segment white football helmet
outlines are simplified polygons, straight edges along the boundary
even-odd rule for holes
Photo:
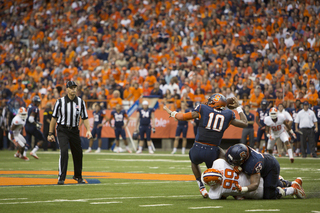
[[[273,119],[277,119],[278,112],[277,108],[273,107],[272,107],[269,112],[269,114],[272,120]]]
[[[22,120],[26,120],[27,116],[27,111],[24,107],[20,107],[18,111],[18,114]]]

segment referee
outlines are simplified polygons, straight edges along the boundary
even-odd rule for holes
[[[299,111],[295,118],[295,127],[297,131],[301,133],[300,140],[301,138],[301,150],[302,156],[304,159],[307,155],[306,153],[307,143],[306,139],[308,138],[308,141],[311,153],[314,158],[318,158],[317,157],[315,150],[315,134],[318,130],[318,124],[317,119],[314,112],[313,111],[309,109],[309,104],[306,100],[303,104],[303,110]],[[298,124],[299,126],[300,129],[298,129]]]
[[[92,137],[89,124],[87,110],[86,112],[85,102],[80,98],[75,95],[76,94],[77,84],[73,81],[68,81],[66,85],[67,89],[67,95],[57,100],[55,104],[50,125],[48,140],[50,142],[55,142],[54,129],[57,122],[57,135],[58,141],[60,148],[59,171],[59,176],[58,185],[63,185],[66,177],[67,168],[68,164],[68,144],[70,144],[70,147],[73,158],[74,166],[74,174],[73,178],[80,184],[85,183],[82,177],[82,162],[83,156],[80,137],[78,128],[80,117],[84,122],[84,124],[87,130],[86,136],[89,140]]]

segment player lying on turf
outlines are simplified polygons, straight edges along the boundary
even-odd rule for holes
[[[272,155],[268,154],[264,154],[260,153],[249,147],[243,144],[237,144],[230,147],[227,151],[225,157],[227,162],[232,166],[234,166],[234,170],[238,172],[242,172],[249,176],[250,184],[248,185],[243,185],[236,183],[234,184],[237,190],[242,193],[246,193],[254,191],[259,187],[261,176],[264,181],[264,186],[263,199],[277,199],[283,196],[291,195],[295,195],[299,198],[305,198],[305,194],[302,185],[302,179],[298,178],[292,183],[284,181],[279,180],[280,171],[280,167],[279,163]]]
[[[260,181],[257,189],[253,191],[245,193],[241,192],[237,189],[236,185],[241,186],[246,186],[250,184],[250,177],[243,173],[236,173],[234,169],[223,159],[218,159],[214,161],[212,168],[208,169],[202,173],[202,181],[210,186],[209,195],[209,199],[224,199],[228,197],[228,196],[232,196],[236,199],[263,199],[263,190],[264,180],[260,176]],[[294,195],[298,191],[290,185],[295,185],[295,182],[290,182],[285,180],[279,175],[279,179],[281,183],[288,187],[283,188],[287,191],[291,191],[296,192],[292,194],[288,193],[284,195]]]
[[[24,155],[24,153],[26,142],[25,138],[21,135],[21,131],[22,129],[25,125],[27,116],[27,112],[25,108],[23,107],[22,106],[19,110],[17,115],[13,118],[10,129],[8,137],[9,137],[9,139],[18,149],[17,153],[13,154],[15,155],[13,156],[24,160],[27,161],[30,159]]]

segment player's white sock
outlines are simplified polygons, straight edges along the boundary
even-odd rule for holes
[[[287,187],[289,188],[285,188],[285,194],[286,196],[291,195],[295,194],[294,193],[294,188],[292,187]]]
[[[91,147],[87,147],[89,148],[87,149],[91,151]]]
[[[177,148],[173,148],[173,152],[171,153],[176,153],[177,152]]]
[[[153,151],[151,146],[148,146],[148,150],[151,151]]]
[[[300,149],[298,147],[295,152],[296,153],[300,153]]]
[[[98,152],[98,150],[101,151],[101,148],[99,146],[97,149]]]
[[[32,151],[32,153],[34,153],[35,154],[39,149],[38,145],[36,145]]]
[[[185,154],[185,149],[187,148],[183,147],[182,148],[182,154]]]
[[[142,146],[139,146],[139,151],[142,151]]]
[[[196,180],[198,184],[199,188],[200,189],[205,188],[204,184],[202,183],[201,178],[197,178]]]
[[[293,152],[291,147],[289,150],[288,148],[288,154],[290,159],[294,158],[293,157]]]
[[[26,156],[26,152],[27,154],[28,149],[29,148],[25,147],[25,152],[24,150],[23,156],[27,157]]]

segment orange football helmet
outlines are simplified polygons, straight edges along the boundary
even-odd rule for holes
[[[209,168],[202,173],[201,178],[202,182],[210,186],[213,186],[220,185],[222,182],[223,177],[222,172],[219,171],[219,170],[211,168]]]
[[[272,107],[269,112],[270,117],[273,119],[277,119],[278,113],[278,112],[277,108],[273,107]]]
[[[207,105],[213,108],[217,109],[222,110],[226,107],[227,103],[227,101],[225,97],[221,94],[220,93],[216,93],[214,94],[208,98],[208,100]]]

